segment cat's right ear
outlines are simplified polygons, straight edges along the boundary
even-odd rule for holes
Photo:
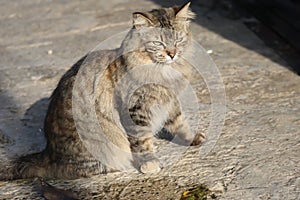
[[[153,25],[153,24],[149,18],[143,13],[139,12],[135,12],[134,14],[133,12],[133,28],[136,28],[137,29],[141,27],[145,27]]]

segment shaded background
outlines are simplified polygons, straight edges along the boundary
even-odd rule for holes
[[[300,75],[300,0],[283,0],[285,1],[277,0],[214,0],[210,1],[192,0],[191,8],[199,15],[201,15],[208,19],[208,20],[214,16],[213,11],[217,11],[218,15],[228,19],[242,21],[248,28],[254,32],[264,41],[266,45],[273,49],[288,63],[287,67]],[[235,42],[251,50],[256,50],[250,44],[242,40],[236,35],[226,33],[223,28],[220,28],[209,23],[206,23],[201,20],[196,20],[197,23],[221,35],[226,38]],[[170,6],[174,5],[174,2],[179,5],[188,2],[183,0],[168,1],[152,0],[155,2],[163,6]],[[267,57],[270,55],[262,52],[258,52]],[[223,24],[219,26],[227,26]]]

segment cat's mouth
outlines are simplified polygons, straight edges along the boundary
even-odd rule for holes
[[[172,57],[168,55],[167,57],[166,55],[166,59],[165,63],[167,64],[171,64],[175,62],[178,58],[178,57],[179,56],[175,55]]]

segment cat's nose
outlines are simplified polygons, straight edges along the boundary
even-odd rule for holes
[[[175,49],[173,50],[166,50],[167,55],[171,57],[172,60],[174,58],[176,54],[176,50]]]

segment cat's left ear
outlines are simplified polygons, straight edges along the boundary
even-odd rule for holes
[[[151,20],[146,14],[140,12],[136,12],[134,13],[133,14],[133,26],[134,28],[138,28],[142,27],[154,25],[153,24]]]
[[[195,18],[195,13],[192,12],[189,7],[190,6],[190,2],[187,3],[181,6],[177,6],[173,7],[175,13],[176,19],[182,20],[186,20]]]

